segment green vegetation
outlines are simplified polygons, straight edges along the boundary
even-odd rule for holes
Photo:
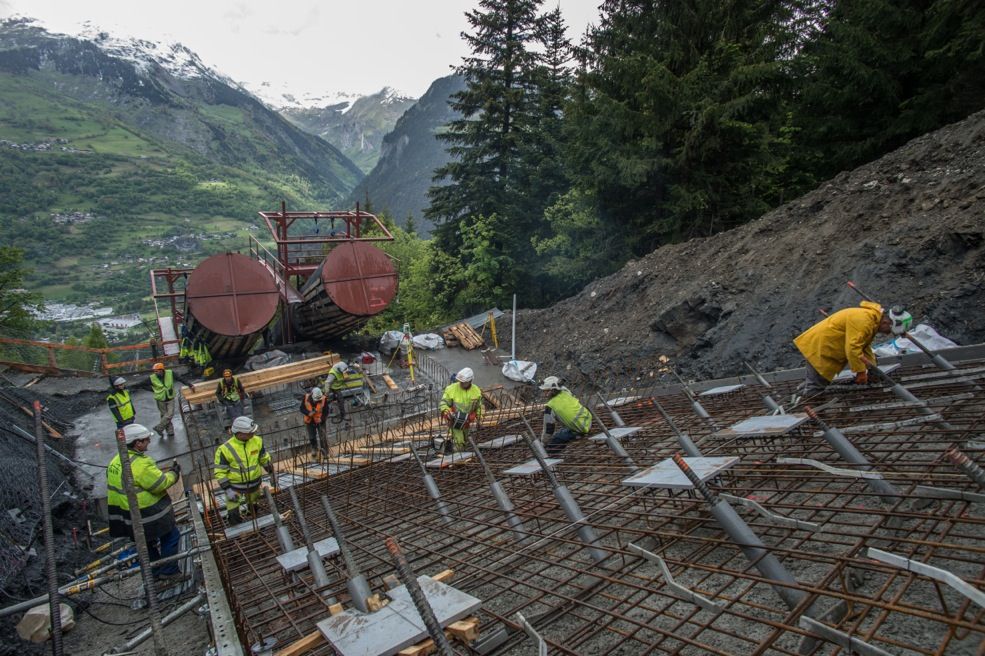
[[[18,249],[7,246],[0,246],[0,332],[7,334],[22,334],[34,328],[37,323],[31,312],[43,309],[42,297],[36,293],[31,293],[22,289],[23,281],[28,271],[23,265],[23,252]]]

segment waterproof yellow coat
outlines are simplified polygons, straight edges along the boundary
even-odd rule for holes
[[[466,391],[459,382],[454,382],[446,387],[439,405],[439,410],[443,414],[447,411],[461,411],[474,413],[476,420],[481,420],[483,414],[482,397],[481,389],[473,383]],[[451,427],[450,432],[457,447],[462,448],[465,443],[465,431]]]
[[[862,300],[860,307],[844,309],[834,313],[805,331],[794,340],[794,344],[815,370],[829,382],[848,364],[852,372],[860,372],[865,370],[866,366],[862,359],[863,355],[875,364],[876,359],[871,347],[872,341],[876,335],[883,312],[879,304]]]

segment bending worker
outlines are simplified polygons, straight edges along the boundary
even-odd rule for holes
[[[543,422],[545,436],[552,436],[546,445],[546,451],[549,456],[555,456],[561,453],[568,443],[586,435],[591,431],[592,417],[590,413],[566,387],[561,386],[558,376],[548,376],[538,388],[548,393],[549,399],[545,406]],[[562,429],[555,431],[557,422],[562,423]]]
[[[238,377],[234,376],[230,369],[224,369],[222,377],[217,385],[215,394],[220,404],[225,407],[226,419],[226,426],[228,427],[236,417],[242,416],[244,413],[243,399],[248,396],[241,382]]]
[[[176,461],[170,472],[162,472],[153,459],[146,454],[153,432],[139,424],[130,424],[123,428],[142,525],[151,562],[178,553],[180,534],[176,524],[168,489],[179,481],[180,469]],[[107,498],[110,536],[133,538],[128,498],[124,489],[121,460],[118,453],[110,462],[107,468]],[[181,574],[177,561],[152,570],[155,578],[162,579],[173,578]]]
[[[798,393],[805,395],[823,391],[846,365],[855,374],[855,384],[868,384],[868,370],[865,360],[875,365],[876,361],[871,345],[876,335],[893,333],[901,335],[907,331],[912,323],[911,315],[898,307],[886,310],[874,302],[862,301],[859,307],[843,309],[833,313],[804,332],[793,341],[807,362],[805,378],[798,388]]]
[[[117,430],[135,422],[135,413],[133,404],[130,393],[125,387],[126,381],[121,377],[117,377],[112,382],[112,390],[106,398],[108,407],[114,418]]]
[[[333,366],[326,378],[325,382],[333,400],[337,402],[339,408],[340,420],[346,419],[345,396],[346,391],[357,389],[361,390],[364,384],[363,376],[356,368],[344,362],[340,361]]]
[[[174,402],[176,392],[174,383],[175,377],[173,370],[167,369],[163,363],[159,362],[154,364],[152,373],[149,378],[152,390],[160,415],[160,422],[153,428],[162,438],[166,438],[170,434],[173,439],[175,435],[173,420],[175,407]],[[194,392],[194,384],[185,383]]]
[[[242,522],[241,506],[247,504],[248,510],[254,506],[260,495],[263,470],[272,475],[273,469],[271,457],[265,450],[261,436],[257,435],[258,427],[249,416],[240,416],[234,420],[231,427],[232,437],[217,448],[214,461],[216,479],[225,495],[225,502],[228,523],[232,525]]]
[[[300,410],[303,416],[309,442],[313,454],[317,454],[319,448],[324,448],[327,453],[328,443],[326,424],[328,415],[327,400],[320,387],[314,387],[304,398],[301,403]]]
[[[451,454],[454,449],[460,451],[465,447],[467,431],[481,420],[483,412],[481,388],[473,384],[474,373],[471,368],[465,367],[455,375],[455,381],[445,388],[439,407],[442,418],[448,423],[451,440],[445,440],[443,447],[445,454]]]

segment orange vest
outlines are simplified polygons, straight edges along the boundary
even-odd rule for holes
[[[311,423],[321,423],[322,413],[326,404],[327,400],[324,396],[319,403],[312,405],[310,394],[306,394],[304,400],[304,404],[308,414],[305,414],[304,421],[306,424]]]

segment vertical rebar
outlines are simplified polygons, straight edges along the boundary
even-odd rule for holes
[[[654,397],[653,403],[670,427],[674,433],[678,442],[687,455],[691,457],[702,457],[703,454],[689,436],[681,431],[673,420],[658,401]]]
[[[406,558],[401,551],[395,538],[389,536],[385,542],[388,550],[392,556],[398,576],[405,586],[431,638],[434,642],[439,652],[444,656],[455,656],[441,626],[438,621]]]
[[[131,463],[125,438],[124,430],[121,428],[116,431],[116,442],[120,460],[123,486],[128,500],[132,531],[142,572],[142,576],[148,603],[148,612],[152,634],[155,653],[159,656],[167,656],[168,652],[164,638],[159,606],[152,573],[146,538],[143,528],[131,467]]]
[[[427,470],[426,466],[417,453],[412,440],[409,444],[410,451],[422,472],[422,477],[427,491],[429,495],[435,502],[439,512],[443,520],[446,524],[451,524],[453,521],[446,503],[442,498],[436,483],[433,478]]]
[[[264,485],[263,489],[269,508],[269,510],[274,520],[276,528],[276,535],[283,554],[292,551],[296,548],[290,535],[288,527],[284,524],[269,488]]]
[[[49,491],[42,422],[42,411],[40,401],[35,400],[33,404],[34,417],[35,439],[37,450],[37,470],[39,494],[41,498],[42,518],[46,562],[46,566],[52,647],[53,656],[63,656],[63,650],[59,591],[55,555],[54,540]]]
[[[863,356],[863,360],[868,367],[869,371],[873,372],[876,376],[889,385],[890,385],[894,395],[903,400],[914,404],[918,412],[926,416],[936,416],[937,414],[930,408],[926,402],[920,399],[913,394],[905,387],[880,369],[871,361],[867,358]],[[942,419],[937,419],[935,422],[944,429],[950,431],[958,430],[948,422]]]
[[[371,591],[365,578],[362,574],[349,548],[342,531],[341,525],[336,516],[327,495],[323,494],[320,498],[323,507],[346,566],[348,579],[347,585],[353,604],[361,611],[365,613],[370,612],[368,601],[371,595]]]
[[[955,447],[952,447],[945,452],[945,456],[959,469],[982,488],[985,488],[985,471],[967,456]]]
[[[507,522],[514,533],[518,542],[524,541],[528,536],[522,521],[514,512],[515,507],[502,485],[495,477],[491,469],[486,462],[481,450],[470,434],[466,433],[466,437],[475,453],[489,483],[490,489],[500,508],[506,516]]]
[[[295,486],[290,486],[288,490],[294,508],[298,523],[301,529],[307,549],[307,561],[315,583],[315,587],[322,588],[328,585],[329,581],[323,562],[314,545],[309,528],[305,519],[301,505],[295,491]]]
[[[605,425],[591,407],[585,406],[593,418],[598,423],[606,437],[606,443],[609,449],[618,457],[635,473],[639,471],[639,468],[635,462],[618,440],[613,436]],[[604,399],[601,394],[597,394],[604,404],[608,407]]]

